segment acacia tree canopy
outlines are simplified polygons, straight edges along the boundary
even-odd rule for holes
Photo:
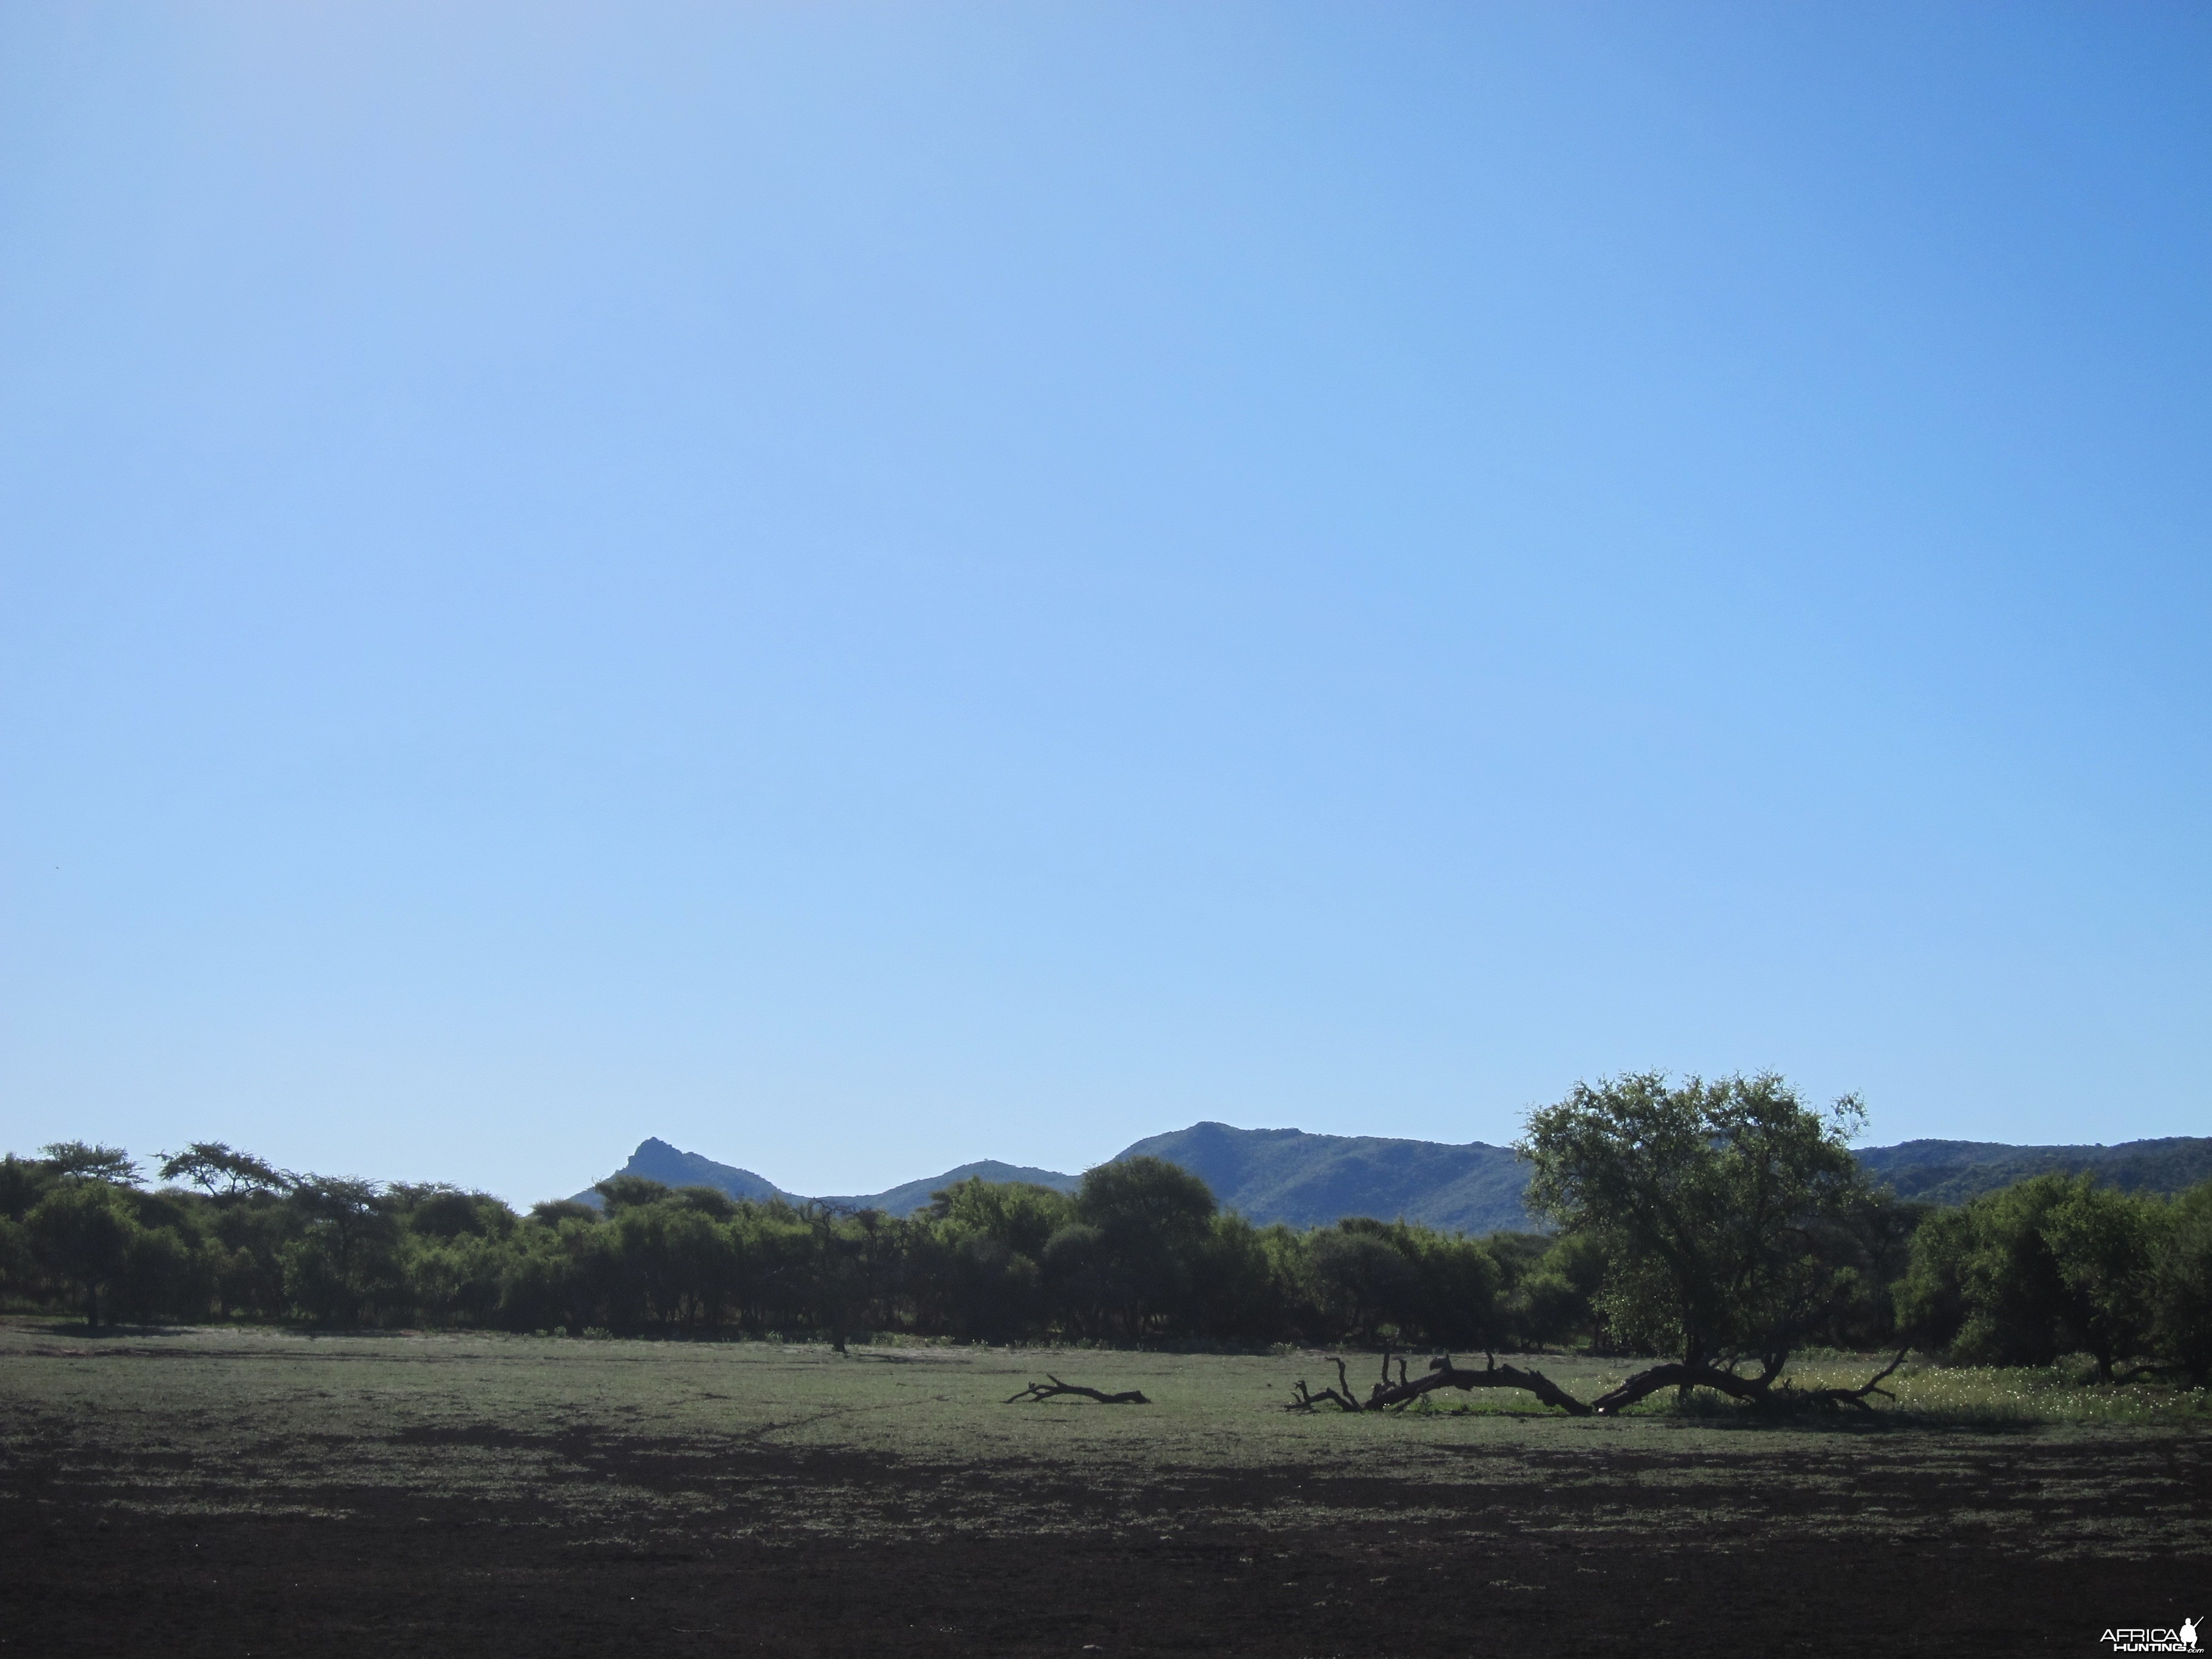
[[[124,1149],[74,1140],[48,1144],[41,1149],[46,1160],[58,1176],[99,1181],[120,1185],[135,1184],[138,1175],[137,1164]]]
[[[165,1182],[185,1181],[214,1196],[233,1199],[258,1193],[278,1194],[290,1191],[296,1180],[256,1156],[236,1151],[223,1142],[193,1142],[180,1152],[164,1154],[159,1168],[159,1178]]]
[[[1607,1261],[1602,1308],[1613,1333],[1626,1341],[1680,1357],[1670,1375],[1640,1392],[1673,1382],[1764,1392],[1788,1357],[1848,1287],[1848,1272],[1823,1245],[1824,1235],[1844,1227],[1869,1194],[1848,1143],[1864,1121],[1857,1098],[1845,1096],[1824,1113],[1810,1109],[1782,1078],[1771,1073],[1669,1084],[1664,1074],[1650,1072],[1578,1085],[1565,1100],[1533,1112],[1517,1150],[1534,1165],[1528,1204],[1571,1235],[1595,1239]],[[1742,1379],[1735,1368],[1747,1358],[1761,1365],[1761,1376]]]

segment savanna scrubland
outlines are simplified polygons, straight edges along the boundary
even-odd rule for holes
[[[1846,1151],[1856,1109],[1810,1109],[1777,1078],[1681,1084],[1647,1076],[1585,1087],[1529,1120],[1532,1200],[1553,1231],[1468,1238],[1370,1219],[1303,1231],[1248,1227],[1176,1168],[1136,1160],[1094,1170],[1076,1194],[969,1182],[907,1221],[605,1182],[602,1211],[556,1202],[523,1216],[479,1194],[295,1176],[215,1145],[168,1156],[151,1191],[112,1150],[67,1145],[0,1166],[8,1320],[0,1331],[0,1489],[9,1530],[0,1638],[19,1651],[1460,1651],[1559,1639],[1674,1651],[1748,1641],[1771,1651],[2086,1651],[2113,1624],[2179,1623],[2212,1542],[2206,1375],[2212,1281],[2212,1188],[2146,1200],[2044,1176],[1948,1210],[1902,1205],[1869,1187]],[[1145,1403],[1017,1398],[1051,1376]]]

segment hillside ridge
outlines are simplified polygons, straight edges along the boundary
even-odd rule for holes
[[[1346,1216],[1364,1215],[1474,1233],[1534,1227],[1522,1204],[1528,1171],[1508,1146],[1314,1133],[1293,1128],[1243,1128],[1209,1121],[1139,1140],[1104,1162],[1155,1155],[1206,1180],[1221,1205],[1260,1224],[1326,1225]],[[1952,1205],[2034,1174],[2089,1172],[2121,1190],[2171,1194],[2212,1176],[2212,1137],[2170,1137],[2114,1144],[2038,1146],[1931,1139],[1858,1149],[1856,1156],[1872,1176],[1905,1199]],[[648,1137],[618,1173],[640,1176],[672,1186],[706,1185],[740,1198],[809,1202],[757,1174]],[[1073,1192],[1079,1175],[982,1159],[875,1193],[812,1199],[842,1210],[874,1209],[904,1217],[927,1206],[931,1194],[962,1180],[1021,1181]],[[595,1204],[598,1196],[587,1189],[577,1198]]]

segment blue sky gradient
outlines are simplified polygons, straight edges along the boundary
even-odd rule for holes
[[[1577,1079],[1628,1068],[1780,1069],[1818,1095],[1863,1091],[1874,1136],[2105,1141],[2212,1129],[2212,11],[2203,6],[13,6],[0,23],[0,1146],[82,1134],[143,1151],[219,1136],[298,1168],[465,1182],[524,1200],[574,1189],[653,1133],[807,1191],[864,1191],[981,1156],[1073,1170],[1191,1120],[1496,1142]]]

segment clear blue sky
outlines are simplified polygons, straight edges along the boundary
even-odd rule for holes
[[[522,1200],[576,1188],[653,1133],[807,1191],[863,1191],[981,1156],[1073,1169],[1192,1120],[1494,1142],[1577,1079],[1627,1068],[1780,1069],[1817,1095],[1864,1091],[1873,1136],[2105,1141],[2212,1129],[2212,9],[2203,5],[8,5],[0,41],[0,1146],[224,1138],[295,1168],[477,1183]]]

